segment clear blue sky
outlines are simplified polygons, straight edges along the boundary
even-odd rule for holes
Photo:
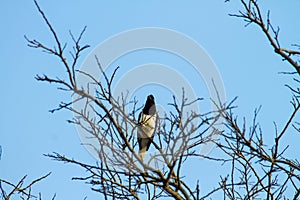
[[[242,20],[230,17],[227,13],[236,13],[240,7],[237,2],[225,3],[221,0],[205,1],[192,0],[187,2],[165,1],[140,1],[136,0],[128,2],[122,1],[84,1],[76,2],[68,0],[64,1],[40,1],[40,5],[48,17],[62,41],[70,42],[68,31],[71,30],[75,34],[79,33],[85,25],[87,29],[82,41],[92,46],[81,57],[79,63],[83,61],[90,51],[100,43],[111,36],[133,28],[156,27],[172,29],[182,33],[192,38],[204,48],[216,64],[221,75],[226,89],[227,99],[231,99],[238,95],[238,104],[237,114],[248,117],[250,125],[253,110],[262,104],[262,109],[259,117],[266,139],[273,134],[273,121],[277,122],[279,127],[286,121],[285,117],[292,111],[288,102],[291,96],[290,91],[283,86],[291,80],[286,76],[277,73],[291,70],[289,66],[274,54],[266,39],[256,26],[250,26],[245,28]],[[82,147],[74,126],[69,124],[65,121],[72,117],[71,113],[64,111],[52,114],[47,111],[54,108],[63,100],[69,100],[69,96],[57,90],[55,86],[38,82],[33,78],[37,74],[59,75],[65,72],[53,56],[44,54],[37,50],[28,48],[24,36],[38,40],[50,46],[55,45],[48,29],[34,6],[33,0],[17,1],[4,1],[0,2],[1,40],[1,66],[0,79],[1,91],[0,106],[1,112],[0,125],[0,144],[2,148],[2,156],[0,162],[0,177],[15,182],[20,179],[23,175],[28,174],[28,181],[52,171],[52,176],[35,186],[33,191],[40,191],[47,200],[56,192],[58,199],[82,199],[86,196],[90,199],[95,199],[97,195],[89,190],[88,186],[81,182],[70,181],[71,177],[83,175],[84,171],[79,168],[52,161],[42,155],[55,151],[85,162],[94,162],[94,158]],[[282,1],[264,2],[264,15],[267,8],[271,9],[271,16],[274,24],[281,27],[280,38],[283,45],[290,47],[289,44],[300,42],[299,34],[300,28],[297,20],[300,4],[299,0],[292,0],[288,2]],[[220,166],[216,172],[204,161],[200,161],[200,171],[193,166],[188,171],[197,173],[203,191],[217,185],[219,174],[226,173]],[[151,62],[157,62],[154,57],[149,57],[144,61]],[[122,66],[122,61],[126,62],[125,56],[115,64]],[[294,156],[298,156],[299,149],[295,152],[288,152]],[[295,140],[290,139],[291,145],[296,145]],[[143,63],[140,57],[138,64]],[[164,55],[160,55],[160,59],[164,59]],[[207,93],[202,96],[207,99]],[[184,75],[185,70],[181,69]]]

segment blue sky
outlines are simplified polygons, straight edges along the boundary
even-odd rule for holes
[[[82,42],[91,46],[80,58],[79,63],[82,63],[84,59],[93,48],[111,36],[130,29],[148,27],[158,27],[170,29],[180,32],[192,38],[202,46],[215,62],[222,77],[226,91],[227,99],[232,99],[238,95],[236,114],[248,117],[250,121],[254,109],[262,105],[259,117],[266,139],[274,133],[273,121],[278,122],[278,128],[282,126],[291,110],[289,103],[291,93],[283,84],[290,83],[291,78],[277,73],[281,71],[290,71],[291,67],[285,63],[275,54],[263,35],[256,26],[244,27],[244,22],[239,19],[229,17],[227,13],[236,13],[241,6],[236,2],[225,3],[221,0],[205,1],[192,0],[187,2],[165,1],[140,1],[134,0],[129,3],[124,1],[86,1],[76,2],[68,0],[64,1],[40,1],[40,5],[54,27],[62,41],[70,42],[68,31],[78,34],[84,26],[88,26]],[[85,174],[81,169],[53,161],[42,155],[55,151],[87,162],[94,162],[94,158],[82,147],[74,126],[69,124],[65,121],[72,117],[71,113],[64,111],[52,114],[47,111],[54,108],[63,100],[69,100],[70,96],[57,90],[55,86],[37,82],[34,78],[36,74],[59,75],[65,73],[58,61],[52,56],[44,54],[37,50],[28,48],[24,36],[38,40],[50,46],[55,45],[48,29],[34,6],[33,1],[28,0],[19,2],[9,1],[0,2],[1,18],[1,68],[0,79],[1,91],[0,106],[2,113],[1,117],[0,142],[2,149],[2,156],[0,162],[0,177],[15,182],[20,179],[23,175],[28,174],[28,179],[31,180],[52,171],[52,176],[35,186],[35,190],[42,192],[46,199],[57,192],[57,199],[82,199],[86,196],[90,199],[94,199],[97,195],[90,191],[88,186],[80,182],[70,181],[73,176]],[[299,27],[297,23],[297,16],[300,2],[296,0],[292,0],[287,3],[283,1],[267,1],[262,4],[265,15],[267,8],[271,10],[271,19],[275,25],[281,25],[280,38],[284,46],[299,42]],[[140,56],[129,55],[125,56],[114,62],[118,65],[133,65],[150,62],[157,62],[163,60],[167,63],[176,62],[166,55],[149,54],[144,51],[145,61]],[[202,161],[200,169],[199,178],[209,179],[208,184],[202,184],[204,188],[217,184],[219,175],[210,168],[208,163]],[[186,70],[179,68],[183,74],[188,74]],[[297,152],[287,152],[292,155],[297,156]],[[207,99],[207,92],[200,95]],[[198,171],[198,168],[191,167],[191,171]],[[221,167],[217,172],[224,173]],[[286,141],[294,142],[287,137]],[[138,56],[138,61],[134,60]]]

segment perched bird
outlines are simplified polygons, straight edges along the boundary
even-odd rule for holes
[[[154,97],[153,95],[149,95],[147,98],[145,105],[138,118],[138,126],[137,133],[139,149],[139,155],[142,160],[144,159],[146,152],[149,148],[154,137],[154,134],[156,126],[156,118],[157,118],[155,102]]]

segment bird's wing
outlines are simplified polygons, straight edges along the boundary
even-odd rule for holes
[[[142,112],[140,112],[138,118],[138,126],[142,121]]]
[[[148,151],[152,142],[154,138],[154,133],[151,138],[151,140],[149,137],[147,144],[146,151]]]

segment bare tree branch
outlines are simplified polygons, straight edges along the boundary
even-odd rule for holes
[[[16,184],[14,184],[8,181],[1,179],[0,180],[0,185],[1,195],[4,200],[8,200],[14,197],[15,194],[16,196],[16,193],[20,194],[20,198],[26,197],[24,198],[29,199],[36,199],[37,197],[31,194],[31,190],[32,186],[44,179],[48,177],[51,173],[49,173],[44,176],[41,177],[34,180],[28,184],[24,186],[23,187],[26,177],[27,179],[27,175],[20,179],[20,181]],[[11,188],[10,192],[6,192],[5,188],[4,190],[4,185],[5,185]],[[53,200],[55,197],[54,195]],[[40,198],[41,200],[41,197]]]
[[[249,0],[246,2],[245,0],[241,0],[241,2],[244,8],[244,11],[240,11],[239,14],[230,14],[230,16],[236,17],[244,19],[247,23],[246,26],[253,23],[259,26],[262,31],[267,38],[276,53],[278,54],[292,66],[300,76],[300,68],[299,64],[292,56],[300,55],[300,51],[296,50],[286,49],[288,48],[282,48],[279,41],[279,31],[280,31],[279,27],[275,29],[273,25],[271,24],[270,15],[270,11],[268,11],[266,19],[265,20],[263,16],[257,0]]]
[[[46,75],[35,77],[39,81],[54,83],[61,89],[70,93],[74,100],[67,103],[63,102],[51,112],[65,109],[73,113],[74,117],[67,121],[81,128],[89,139],[93,139],[94,143],[84,145],[89,146],[97,155],[98,162],[94,164],[87,164],[56,153],[45,155],[55,160],[80,166],[85,170],[88,175],[72,178],[76,180],[84,181],[91,185],[91,189],[99,193],[106,199],[154,199],[170,197],[174,199],[206,199],[217,193],[222,194],[224,199],[251,199],[264,198],[269,199],[288,198],[288,189],[292,191],[295,199],[299,198],[300,172],[300,166],[298,160],[286,157],[286,150],[290,147],[287,145],[283,146],[283,139],[291,127],[300,132],[295,121],[299,108],[300,88],[288,86],[293,93],[292,105],[293,110],[286,123],[280,130],[274,122],[273,143],[267,144],[264,139],[264,135],[257,118],[260,109],[256,109],[250,126],[247,126],[247,119],[234,115],[235,99],[228,103],[219,101],[214,103],[217,109],[206,113],[198,113],[194,111],[187,113],[187,107],[198,102],[201,98],[194,100],[186,99],[184,88],[182,92],[182,97],[179,101],[174,97],[170,105],[170,110],[160,117],[157,123],[157,136],[151,140],[155,150],[148,160],[141,159],[137,152],[137,140],[135,136],[138,124],[137,114],[140,110],[137,99],[130,100],[125,92],[119,97],[113,96],[112,87],[118,68],[117,66],[110,76],[104,71],[96,55],[95,59],[99,71],[102,75],[103,80],[99,80],[91,74],[76,69],[77,62],[83,50],[89,47],[88,45],[81,46],[80,41],[86,29],[86,26],[76,39],[70,30],[70,36],[74,45],[70,52],[72,60],[68,61],[65,54],[66,45],[63,46],[54,29],[36,1],[34,0],[36,6],[55,40],[56,48],[50,48],[38,41],[29,39],[25,36],[29,47],[40,49],[45,52],[54,55],[62,62],[62,66],[66,69],[67,80],[57,77],[51,78]],[[281,47],[279,39],[279,28],[274,28],[270,21],[270,11],[265,19],[256,0],[245,1],[240,0],[244,10],[230,16],[244,19],[248,25],[253,23],[259,26],[276,53],[289,63],[298,74],[300,74],[300,67],[294,57],[300,54],[299,50],[291,50]],[[220,177],[220,181],[216,188],[205,194],[201,194],[199,183],[191,184],[186,180],[183,172],[187,160],[200,158],[217,162],[230,167],[229,173]],[[216,157],[199,154],[198,149],[208,142],[215,142],[219,150],[223,153],[224,157]],[[87,85],[79,86],[76,77],[79,73],[89,79]],[[216,130],[215,125],[220,117],[224,120],[224,130]],[[217,141],[212,139],[211,135],[217,132],[221,134],[221,139]],[[26,196],[30,195],[30,188],[35,182],[22,190]],[[79,109],[72,106],[80,101],[84,106]],[[9,185],[15,188],[19,188],[25,177],[16,185]],[[1,188],[2,196],[7,196],[5,191]]]

